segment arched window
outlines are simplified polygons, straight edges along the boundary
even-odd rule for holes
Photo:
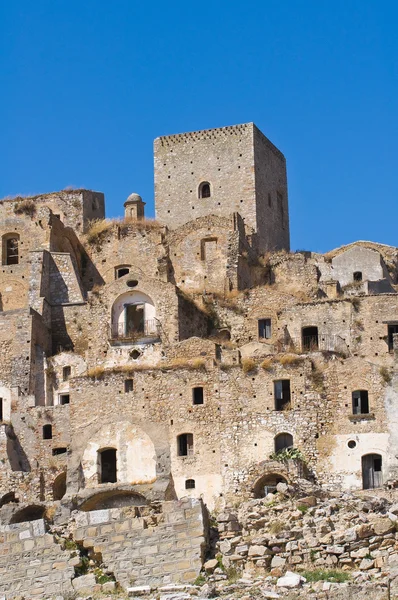
[[[193,479],[187,479],[185,482],[185,489],[195,489],[195,480]]]
[[[363,489],[371,489],[381,487],[383,483],[382,470],[382,456],[378,454],[370,454],[362,456],[362,471]]]
[[[51,424],[47,424],[43,426],[43,439],[47,440],[52,439],[52,426]]]
[[[275,448],[275,452],[278,452],[284,449],[290,448],[293,447],[293,437],[291,434],[287,433],[280,433],[275,437],[274,442]]]
[[[19,235],[15,233],[11,233],[3,235],[2,252],[2,265],[14,265],[19,263]]]
[[[353,414],[369,414],[369,407],[368,390],[356,390],[352,392],[352,410]]]
[[[53,500],[55,501],[60,500],[62,499],[66,492],[66,472],[65,474],[64,472],[59,475],[56,478],[53,483]]]
[[[117,453],[116,449],[112,448],[107,448],[98,451],[98,479],[99,483],[115,483],[117,480]]]
[[[158,322],[156,318],[156,312],[154,304],[151,298],[145,294],[137,290],[131,291],[120,295],[114,303],[112,310],[112,339],[125,339],[134,340],[148,337],[153,338],[157,338],[159,334]]]
[[[198,197],[201,198],[208,198],[211,196],[211,192],[210,183],[208,182],[202,182],[199,186],[198,193]]]
[[[183,433],[177,437],[177,452],[178,456],[189,456],[193,455],[193,434],[189,433]]]

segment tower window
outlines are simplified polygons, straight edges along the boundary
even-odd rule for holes
[[[271,337],[271,319],[261,319],[259,320],[258,321],[258,335],[259,339],[270,339]]]
[[[195,480],[193,479],[187,479],[185,482],[185,489],[195,489]]]
[[[289,407],[291,399],[290,384],[290,380],[275,380],[274,383],[274,392],[275,406],[275,410],[280,411],[285,410]]]
[[[361,282],[363,277],[362,274],[362,272],[358,271],[353,273],[353,280],[356,282]]]
[[[352,410],[353,414],[369,414],[369,409],[368,390],[357,390],[352,393]]]
[[[198,195],[199,198],[208,198],[211,196],[211,192],[210,183],[206,182],[202,182],[199,186]]]
[[[19,263],[19,234],[6,234],[3,238],[3,265],[15,265]]]
[[[204,392],[203,387],[194,387],[192,390],[193,405],[200,405],[204,404]]]
[[[177,436],[177,450],[178,456],[193,456],[193,434],[189,433],[185,433]]]
[[[52,439],[52,426],[51,424],[47,424],[43,426],[43,439],[47,440]]]

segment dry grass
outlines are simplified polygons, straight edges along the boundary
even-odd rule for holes
[[[273,360],[269,358],[266,358],[261,362],[260,366],[263,370],[268,371],[272,370],[273,364]]]
[[[243,358],[241,362],[242,369],[245,374],[249,373],[253,371],[257,368],[257,363],[251,358]]]
[[[87,370],[87,377],[95,379],[99,379],[103,377],[104,376],[106,372],[105,368],[100,366],[95,367]]]
[[[127,365],[123,365],[106,368],[102,366],[97,366],[88,370],[86,376],[93,379],[101,379],[107,375],[118,374],[131,374],[142,371],[167,370],[176,370],[180,369],[195,370],[206,369],[206,361],[202,358],[198,357],[193,359],[177,358],[171,360],[167,363],[163,363],[155,365],[135,364]]]
[[[379,371],[384,383],[389,384],[391,383],[392,377],[390,370],[385,366],[381,366]]]
[[[91,245],[97,244],[101,242],[107,233],[111,231],[115,225],[115,221],[104,219],[90,221],[90,225],[86,235],[87,239],[87,242]]]
[[[126,235],[130,228],[135,230],[142,231],[149,231],[158,230],[164,228],[164,225],[155,220],[149,219],[140,219],[126,218],[119,222],[120,232],[121,235]]]
[[[303,357],[299,356],[296,354],[285,354],[278,358],[279,363],[284,366],[296,366],[302,363],[304,359]]]
[[[27,198],[16,204],[14,208],[14,213],[18,215],[23,214],[27,215],[31,217],[34,217],[36,213],[36,205],[32,199]]]

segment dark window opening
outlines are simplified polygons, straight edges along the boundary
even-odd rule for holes
[[[4,416],[3,415],[3,400],[4,399],[0,398],[0,421],[3,421]]]
[[[52,455],[55,456],[64,454],[67,452],[67,448],[65,447],[59,447],[57,448],[53,448],[52,451]]]
[[[66,405],[70,403],[70,394],[60,394],[59,397],[59,404],[62,405]]]
[[[63,381],[68,381],[71,375],[71,366],[65,366],[63,369]]]
[[[47,424],[43,426],[43,439],[47,440],[52,439],[52,426],[51,424]]]
[[[398,333],[398,324],[390,324],[392,325],[388,325],[388,346],[389,352],[393,352],[394,346],[393,339],[393,335],[397,333]]]
[[[195,489],[195,480],[193,479],[187,479],[185,482],[185,489]]]
[[[275,406],[275,410],[280,411],[288,409],[290,406],[291,399],[290,384],[290,380],[278,380],[274,382],[274,390]]]
[[[204,403],[204,392],[203,387],[194,387],[192,390],[193,404],[196,405],[200,405]]]
[[[361,282],[362,280],[362,272],[358,271],[353,273],[353,280],[356,282]]]
[[[281,433],[276,436],[274,442],[275,448],[275,452],[278,452],[284,449],[291,448],[293,447],[293,437],[291,434],[287,433]]]
[[[3,243],[3,264],[8,265],[14,265],[19,263],[19,236],[15,236],[10,237],[6,237]]]
[[[110,448],[109,449],[105,449],[98,452],[99,479],[99,483],[115,483],[117,480],[117,460],[116,449]]]
[[[128,336],[137,333],[144,333],[144,304],[127,304],[125,307],[125,332],[126,336]]]
[[[61,473],[60,475],[55,478],[53,485],[53,499],[54,501],[61,500],[65,494],[66,492],[66,473]]]
[[[303,351],[314,351],[318,350],[319,346],[318,328],[314,326],[306,327],[302,328],[302,345]]]
[[[369,409],[368,390],[357,390],[352,393],[352,410],[353,414],[369,414]]]
[[[259,320],[258,321],[258,333],[259,339],[270,339],[271,337],[271,319],[261,319]]]
[[[199,198],[208,198],[211,196],[211,192],[210,185],[208,182],[202,182],[199,187]]]
[[[185,433],[177,436],[177,450],[178,456],[189,456],[193,455],[193,434],[189,433]]]
[[[124,383],[124,389],[125,393],[128,393],[133,392],[134,380],[132,379],[126,379]]]
[[[115,269],[115,279],[117,279],[129,274],[130,270],[129,267],[121,267]]]

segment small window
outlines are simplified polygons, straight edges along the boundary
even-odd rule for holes
[[[71,366],[65,366],[63,369],[63,381],[68,381],[71,375]]]
[[[258,335],[259,339],[270,339],[271,337],[271,319],[261,319],[259,320],[258,321]]]
[[[204,391],[203,387],[194,387],[192,390],[193,404],[196,405],[200,405],[204,404]]]
[[[200,198],[209,198],[211,195],[211,191],[210,184],[207,182],[202,182],[199,187],[198,196]]]
[[[284,449],[292,448],[293,446],[293,437],[291,434],[287,433],[283,433],[279,434],[275,437],[274,442],[275,452],[279,452]]]
[[[70,395],[68,394],[60,394],[59,397],[59,404],[62,405],[66,405],[70,403]]]
[[[288,409],[290,406],[291,399],[290,384],[290,380],[278,380],[274,382],[274,392],[275,406],[275,410],[280,411]]]
[[[47,440],[52,439],[52,426],[51,424],[47,424],[43,426],[42,434],[43,432],[43,439]]]
[[[117,482],[117,453],[116,449],[112,448],[106,448],[108,449],[98,450],[98,483],[113,483]]]
[[[306,327],[302,328],[302,350],[308,352],[317,351],[319,348],[319,343],[318,328],[314,326]]]
[[[117,279],[129,274],[130,270],[129,267],[125,266],[121,267],[116,267],[115,270],[115,279]]]
[[[393,352],[394,348],[394,341],[393,336],[398,333],[398,324],[392,324],[388,325],[388,346],[389,352]]]
[[[353,273],[353,280],[356,282],[361,282],[362,280],[362,272],[358,271]]]
[[[195,480],[193,479],[187,479],[185,482],[185,489],[195,489]]]
[[[55,456],[59,455],[64,454],[67,452],[67,448],[65,447],[59,447],[57,448],[53,448],[52,451],[52,455]]]
[[[193,434],[189,433],[185,433],[177,436],[177,450],[178,456],[193,456]]]
[[[128,393],[133,392],[134,380],[132,379],[126,379],[124,382],[124,389],[125,393]]]
[[[368,390],[357,390],[352,393],[352,410],[353,414],[369,414],[369,409]]]
[[[3,238],[3,265],[15,265],[19,263],[19,234],[6,234]]]
[[[2,422],[4,417],[3,416],[3,398],[0,398],[0,421]]]

